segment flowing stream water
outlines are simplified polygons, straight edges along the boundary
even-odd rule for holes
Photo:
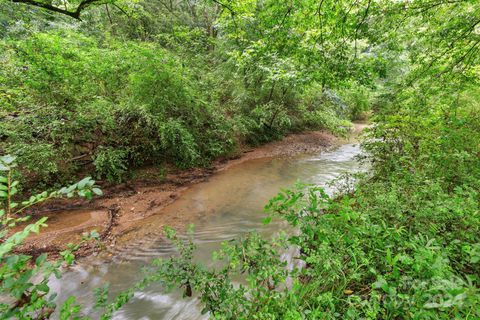
[[[180,218],[184,215],[195,216],[195,243],[197,244],[196,259],[211,266],[212,252],[219,248],[221,242],[240,236],[254,229],[267,236],[272,235],[280,229],[287,227],[284,222],[276,220],[266,226],[262,222],[266,215],[263,211],[264,204],[282,188],[291,187],[297,181],[325,186],[328,191],[333,191],[325,184],[343,173],[360,171],[361,167],[354,157],[361,152],[357,144],[345,144],[331,151],[316,154],[253,160],[238,165],[214,175],[205,182],[192,186],[173,203],[164,209],[173,212]],[[71,295],[77,296],[77,302],[87,307],[86,313],[96,318],[93,306],[94,296],[92,291],[108,281],[112,295],[129,288],[142,278],[141,268],[154,258],[169,256],[175,251],[159,232],[149,232],[146,236],[112,252],[112,258],[89,257],[64,274],[60,280],[51,279],[52,291],[59,293],[58,300],[62,301]],[[200,313],[201,308],[195,299],[182,299],[180,292],[166,293],[160,285],[152,285],[142,291],[136,292],[132,300],[119,311],[115,313],[114,319],[143,319],[206,319]],[[160,230],[159,218],[154,215],[145,222],[149,229]]]

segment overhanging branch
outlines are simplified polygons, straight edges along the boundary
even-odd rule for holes
[[[77,7],[74,11],[64,9],[57,7],[45,2],[33,0],[11,0],[12,2],[17,3],[22,3],[27,5],[39,7],[50,11],[66,15],[75,19],[80,20],[80,16],[83,10],[89,6],[96,2],[100,2],[103,0],[83,0]]]

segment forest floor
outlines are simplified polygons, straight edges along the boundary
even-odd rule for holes
[[[184,192],[193,185],[206,180],[214,174],[245,162],[256,159],[322,152],[348,142],[354,141],[368,124],[362,123],[355,123],[352,131],[347,138],[339,138],[326,131],[318,131],[290,134],[283,139],[266,144],[253,149],[244,149],[235,157],[228,159],[220,159],[216,161],[208,168],[195,168],[184,170],[169,168],[168,173],[163,173],[157,168],[145,168],[136,172],[136,178],[126,183],[115,185],[101,185],[105,195],[89,201],[83,200],[60,200],[52,201],[34,209],[32,213],[33,220],[48,216],[47,226],[38,234],[32,234],[17,251],[35,256],[45,252],[55,255],[66,247],[67,243],[79,243],[83,233],[95,229],[100,233],[100,241],[94,244],[90,243],[83,245],[77,254],[83,256],[98,252],[102,248],[109,246],[113,247],[118,243],[124,243],[129,240],[128,233],[135,234],[135,230],[142,228],[142,224],[146,218],[155,215],[163,224],[181,230],[191,221],[192,217],[179,217],[171,213],[161,212],[164,208],[172,203]],[[122,241],[116,241],[121,237]]]

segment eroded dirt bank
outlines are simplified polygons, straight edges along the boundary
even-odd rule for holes
[[[148,222],[147,218],[155,215],[155,219],[160,219],[162,224],[181,229],[193,220],[195,212],[190,216],[178,216],[174,213],[162,209],[172,203],[186,190],[192,185],[204,181],[213,174],[245,162],[255,159],[284,156],[291,156],[303,153],[314,153],[323,151],[349,141],[345,139],[338,138],[325,131],[317,131],[289,135],[282,140],[273,142],[251,150],[245,150],[238,156],[233,159],[225,159],[214,162],[210,168],[198,168],[186,170],[173,170],[164,176],[159,176],[155,169],[145,169],[140,173],[140,178],[121,185],[103,187],[105,195],[89,202],[82,200],[71,200],[51,202],[34,211],[34,217],[48,216],[47,227],[38,235],[32,235],[20,249],[35,256],[43,252],[56,253],[64,249],[67,242],[76,243],[80,241],[83,233],[95,229],[100,233],[101,242],[95,245],[89,244],[82,247],[79,254],[86,255],[97,251],[106,246],[114,246],[118,243],[126,243],[138,234],[138,230],[144,228]],[[365,124],[356,124],[349,139],[355,139],[366,126]]]

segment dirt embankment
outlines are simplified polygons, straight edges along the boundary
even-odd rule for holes
[[[257,148],[243,151],[240,155],[232,159],[223,159],[214,162],[210,168],[197,168],[186,170],[173,170],[164,176],[158,175],[158,169],[152,168],[146,168],[138,174],[142,178],[118,185],[103,187],[104,196],[88,202],[84,200],[62,200],[48,203],[37,209],[33,214],[34,219],[43,216],[48,216],[47,226],[39,235],[32,235],[19,250],[35,256],[44,252],[57,253],[65,248],[66,243],[78,243],[81,239],[84,232],[96,229],[100,234],[100,246],[115,246],[117,238],[142,227],[143,219],[155,215],[166,225],[179,229],[189,223],[189,217],[179,217],[162,212],[164,208],[173,202],[186,190],[194,184],[204,181],[213,174],[250,160],[264,158],[320,152],[349,141],[345,139],[338,138],[325,131],[316,131],[312,132],[292,134],[279,141],[272,142]],[[86,244],[80,251],[80,255],[86,255],[98,250],[99,245]],[[365,124],[356,124],[349,140],[355,139],[366,126]]]

